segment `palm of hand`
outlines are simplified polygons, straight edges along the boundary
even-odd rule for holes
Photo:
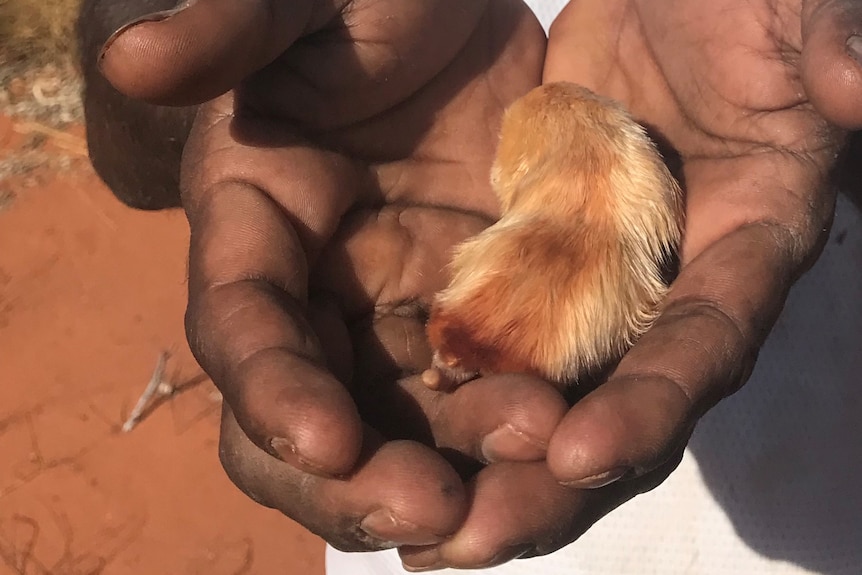
[[[835,194],[824,187],[841,142],[842,132],[831,128],[807,98],[802,82],[800,6],[792,2],[659,2],[582,0],[570,3],[552,28],[544,80],[572,80],[623,101],[666,147],[670,160],[680,160],[678,171],[686,192],[687,216],[680,271],[659,322],[624,359],[611,380],[640,381],[643,388],[675,395],[679,401],[648,400],[628,416],[627,430],[609,434],[603,455],[596,449],[576,460],[562,452],[578,434],[598,426],[582,413],[563,422],[549,448],[549,463],[562,478],[589,460],[607,462],[594,468],[607,468],[624,457],[622,447],[608,450],[607,445],[635,441],[637,456],[628,458],[635,470],[652,468],[684,438],[702,413],[745,381],[753,366],[757,351],[780,311],[787,289],[817,256],[829,222]],[[656,408],[647,416],[649,403]]]
[[[453,470],[434,451],[387,440],[409,438],[485,461],[490,458],[541,459],[550,432],[565,410],[564,400],[544,381],[502,377],[441,399],[412,377],[430,364],[422,317],[431,296],[445,284],[444,268],[452,245],[484,228],[496,215],[497,205],[487,179],[504,106],[539,83],[544,46],[542,31],[520,2],[508,2],[464,11],[475,19],[445,37],[425,39],[445,46],[424,49],[440,59],[412,59],[406,72],[391,55],[402,47],[374,41],[411,32],[399,20],[389,32],[372,27],[368,38],[348,20],[310,35],[232,93],[202,107],[184,155],[184,202],[191,226],[189,333],[195,353],[224,393],[227,405],[223,435],[223,460],[234,481],[261,502],[280,509],[344,549],[364,548],[396,543],[430,543],[457,526],[466,511],[462,487]],[[396,526],[377,530],[362,519],[380,506],[396,517]],[[494,450],[483,437],[514,422],[523,426]],[[255,452],[244,435],[261,448],[313,474],[306,475]],[[351,471],[350,485],[325,477]],[[383,2],[369,9],[393,14]],[[417,524],[418,536],[398,527]],[[278,487],[302,483],[303,492]],[[369,17],[359,10],[343,17]],[[358,472],[353,466],[361,450]],[[345,53],[345,44],[359,47]]]
[[[545,80],[565,77],[578,80],[626,103],[637,117],[657,132],[680,156],[689,205],[689,223],[683,262],[690,262],[708,246],[744,224],[760,221],[783,222],[801,228],[809,227],[809,218],[823,220],[831,204],[828,200],[811,203],[801,189],[817,186],[840,144],[840,132],[831,128],[812,106],[803,84],[801,7],[798,2],[758,2],[741,5],[734,0],[715,2],[685,2],[666,0],[659,4],[624,0],[610,3],[583,1],[571,3],[556,24],[561,42],[550,47]],[[762,189],[752,201],[751,188]],[[581,28],[587,33],[567,33]]]
[[[543,81],[573,81],[622,101],[681,162],[679,172],[687,194],[687,226],[679,272],[661,318],[622,361],[606,383],[571,408],[551,438],[546,458],[553,477],[579,487],[602,487],[588,492],[546,490],[546,501],[534,500],[532,512],[546,516],[546,522],[523,522],[520,532],[499,530],[489,537],[478,502],[456,537],[432,550],[402,552],[406,563],[469,566],[462,553],[471,538],[486,542],[496,536],[511,547],[530,542],[534,552],[547,553],[574,539],[595,520],[626,499],[658,484],[672,470],[696,421],[710,406],[743,384],[793,282],[818,256],[831,216],[835,193],[825,185],[844,134],[829,124],[843,109],[836,90],[828,100],[808,101],[822,93],[823,80],[801,62],[823,59],[824,45],[803,54],[802,9],[794,3],[684,2],[669,0],[660,2],[580,0],[570,3],[552,27]],[[814,22],[807,2],[806,25]],[[542,470],[530,479],[538,485]],[[569,516],[554,513],[565,508]]]
[[[538,83],[544,44],[538,26],[516,2],[473,14],[476,21],[446,40],[450,52],[411,66],[425,69],[410,78],[388,69],[392,46],[373,44],[375,37],[390,38],[386,30],[374,29],[370,39],[350,31],[351,21],[319,31],[229,95],[205,106],[189,141],[185,161],[185,202],[192,214],[206,210],[199,202],[217,206],[223,188],[233,189],[236,181],[263,193],[257,198],[248,197],[249,210],[259,210],[259,228],[281,228],[277,237],[261,235],[259,269],[242,271],[249,279],[264,281],[306,309],[282,325],[310,320],[317,341],[286,336],[278,345],[290,345],[297,354],[326,359],[327,367],[364,402],[363,420],[406,437],[413,417],[396,417],[379,403],[388,401],[394,377],[418,372],[427,367],[429,357],[422,330],[423,315],[431,296],[446,283],[444,270],[452,246],[486,226],[496,215],[497,203],[488,183],[488,169],[496,142],[498,122],[505,105]],[[211,254],[200,271],[211,283],[221,284],[236,268],[231,262],[249,255],[249,243],[199,247]],[[265,350],[258,340],[236,354],[252,356]],[[240,420],[253,437],[267,443],[254,429],[256,422]],[[359,47],[353,58],[341,53],[347,41]],[[238,236],[237,229],[223,229],[217,234],[225,238]],[[365,62],[358,57],[368,45],[374,49]],[[379,81],[393,72],[400,82]],[[236,411],[245,399],[239,394],[232,406]],[[232,331],[241,320],[232,314]],[[218,321],[211,314],[201,313],[200,317]],[[371,8],[386,12],[385,5]]]

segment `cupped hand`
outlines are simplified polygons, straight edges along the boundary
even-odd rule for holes
[[[505,375],[476,382],[452,395],[427,391],[416,376],[431,363],[422,325],[430,297],[447,282],[443,270],[454,244],[485,227],[496,215],[497,205],[487,180],[501,115],[507,105],[540,82],[546,42],[538,22],[520,1],[400,0],[199,0],[183,9],[152,15],[121,29],[108,42],[101,59],[102,72],[119,91],[133,98],[166,105],[202,105],[186,146],[182,166],[182,194],[191,229],[187,331],[193,352],[225,396],[220,458],[238,487],[264,505],[277,508],[342,549],[364,550],[404,544],[423,545],[441,541],[457,529],[468,510],[467,493],[457,471],[469,471],[480,461],[543,459],[549,438],[567,409],[562,397],[543,381]]]
[[[788,290],[819,256],[832,219],[835,191],[830,182],[848,131],[862,126],[862,36],[862,8],[851,0],[792,1],[690,0],[572,0],[552,27],[543,81],[574,81],[625,103],[663,146],[683,182],[687,200],[687,221],[678,274],[658,322],[622,360],[606,382],[573,406],[550,439],[547,465],[512,462],[506,475],[495,465],[480,471],[473,486],[475,502],[461,531],[441,545],[402,549],[402,560],[415,567],[472,566],[495,561],[496,554],[507,549],[527,555],[548,553],[578,538],[593,522],[628,499],[661,483],[676,465],[697,420],[718,401],[737,390],[750,375],[759,350],[783,306]],[[521,491],[512,479],[518,472],[529,486],[545,482],[528,509],[507,509],[506,497]],[[488,531],[489,515],[505,518]],[[507,519],[517,512],[520,524]]]

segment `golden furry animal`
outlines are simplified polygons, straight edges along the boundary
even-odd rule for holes
[[[532,373],[563,387],[620,357],[652,323],[667,289],[663,269],[679,248],[684,216],[682,192],[643,128],[618,103],[570,83],[552,83],[536,88],[513,104],[504,115],[491,182],[502,206],[501,220],[457,247],[451,263],[451,284],[436,296],[426,330],[434,353],[433,367],[422,375],[428,387],[446,388],[479,375],[504,372]]]

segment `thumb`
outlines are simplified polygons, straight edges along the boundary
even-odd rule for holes
[[[121,27],[106,42],[99,57],[99,65],[107,80],[119,91],[129,97],[163,105],[195,105],[218,97],[237,85],[241,80],[270,63],[300,37],[315,27],[320,27],[334,15],[336,3],[317,0],[250,0],[239,2],[232,0],[184,0],[175,9],[144,15]]]
[[[862,4],[856,0],[803,0],[802,21],[802,36],[803,44],[801,66],[802,80],[807,94],[814,107],[827,121],[847,130],[856,130],[862,128]]]

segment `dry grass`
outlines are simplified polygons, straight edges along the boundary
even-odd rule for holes
[[[75,22],[80,0],[0,0],[0,61],[9,64],[24,62],[32,65],[59,64],[74,58],[75,46],[74,32]]]
[[[80,79],[77,73],[75,27],[80,0],[0,0],[0,114],[13,117],[12,130],[23,134],[24,143],[6,149],[0,148],[0,209],[12,202],[16,194],[29,187],[41,185],[41,178],[47,174],[66,169],[85,154],[85,144],[76,140],[77,148],[71,152],[60,146],[46,146],[47,139],[62,144],[72,137],[61,131],[66,125],[81,121]]]
[[[0,113],[42,122],[52,126],[61,126],[81,119],[80,86],[76,66],[76,49],[75,26],[80,0],[0,0]]]

